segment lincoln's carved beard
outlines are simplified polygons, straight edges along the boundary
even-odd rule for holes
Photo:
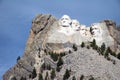
[[[101,28],[100,27],[96,25],[92,25],[91,29],[91,33],[93,36],[94,37],[100,37],[102,33],[101,30]]]
[[[72,22],[71,26],[74,31],[79,31],[80,29],[80,25],[79,21],[75,20],[72,20]]]
[[[63,27],[69,27],[71,24],[71,18],[67,15],[63,15],[61,19],[59,21],[59,25]]]
[[[80,30],[81,35],[84,36],[86,35],[86,26],[85,25],[81,25]]]

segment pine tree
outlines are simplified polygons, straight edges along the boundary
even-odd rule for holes
[[[113,56],[116,57],[117,56],[115,52],[109,53]]]
[[[47,66],[47,70],[51,70],[51,65],[49,63]]]
[[[14,77],[10,80],[17,80],[16,77]]]
[[[51,79],[54,79],[56,76],[55,71],[56,70],[52,69],[51,74]]]
[[[58,54],[51,52],[50,55],[51,59],[53,59],[53,61],[57,61],[58,59]]]
[[[87,49],[90,49],[90,47],[91,46],[87,45]]]
[[[37,76],[36,69],[34,67],[32,74],[32,79],[33,79]]]
[[[62,52],[58,55],[62,57],[66,55],[65,52]]]
[[[48,72],[46,72],[45,80],[48,80]]]
[[[84,75],[81,75],[80,80],[83,80],[84,79]]]
[[[44,71],[46,68],[46,64],[44,62],[41,66],[41,67]]]
[[[74,43],[73,45],[73,50],[76,51],[77,51],[77,47]]]
[[[81,44],[82,49],[84,46],[85,48],[85,43],[83,41]]]
[[[73,76],[72,80],[76,80],[75,76]]]
[[[93,76],[88,80],[95,80]]]
[[[72,53],[71,49],[70,51],[69,49],[69,54]]]
[[[57,67],[62,66],[63,65],[63,61],[61,56],[60,55],[58,62],[57,63]]]
[[[105,51],[104,56],[105,58],[109,57],[109,53],[107,49],[106,52]]]
[[[96,50],[98,49],[98,46],[96,44],[96,40],[94,38],[92,44],[91,42],[91,47]]]
[[[17,57],[17,63],[20,59],[20,56]]]
[[[112,53],[112,51],[109,46],[107,49],[109,53]]]
[[[41,73],[39,75],[39,79],[37,80],[43,80],[43,77]]]
[[[69,78],[70,76],[70,72],[67,68],[66,71],[64,75],[63,76],[63,80],[65,80]]]
[[[60,72],[61,68],[62,67],[57,66],[56,69],[57,72]]]
[[[103,55],[106,48],[105,44],[103,43],[101,46],[101,54]]]
[[[117,58],[120,59],[120,53],[118,53]]]
[[[22,78],[19,80],[28,80],[24,77],[20,77]]]
[[[104,54],[105,59],[106,58],[109,57],[109,53],[111,53],[111,51],[109,47],[108,47]]]

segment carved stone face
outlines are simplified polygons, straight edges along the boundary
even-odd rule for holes
[[[86,27],[86,31],[85,34],[87,36],[91,36],[90,29],[90,27]]]
[[[85,36],[86,32],[86,25],[81,25],[80,30],[81,35],[84,36]]]
[[[69,27],[71,23],[71,18],[67,15],[63,15],[61,19],[59,21],[59,25],[65,27]]]
[[[80,25],[79,21],[78,21],[74,19],[73,21],[72,19],[72,24],[71,25],[73,30],[78,31],[80,30]]]
[[[97,24],[93,24],[91,27],[91,34],[95,37],[97,37],[101,35],[101,29]]]

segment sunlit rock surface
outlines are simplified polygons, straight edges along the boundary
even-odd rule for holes
[[[65,69],[70,68],[71,68],[72,72],[70,79],[71,80],[72,76],[74,76],[78,79],[80,79],[80,75],[85,75],[85,79],[89,79],[86,77],[91,75],[94,76],[96,80],[119,80],[120,78],[120,60],[112,56],[111,55],[111,59],[116,61],[116,65],[115,65],[111,62],[107,60],[102,56],[98,54],[98,52],[92,49],[81,48],[80,46],[82,42],[85,42],[85,44],[89,44],[94,39],[95,39],[98,46],[101,46],[102,43],[105,43],[106,46],[110,46],[110,48],[116,52],[116,53],[120,51],[120,31],[117,30],[115,22],[114,22],[110,20],[106,20],[96,23],[95,23],[88,27],[85,25],[81,24],[78,20],[70,18],[68,15],[63,15],[58,21],[54,16],[47,14],[41,14],[39,15],[38,15],[33,19],[29,37],[27,43],[26,41],[26,46],[24,54],[17,62],[14,66],[9,69],[3,76],[3,80],[12,80],[13,77],[16,77],[17,79],[18,80],[22,77],[26,77],[27,80],[38,80],[39,75],[34,79],[30,79],[30,75],[31,75],[34,68],[37,70],[37,74],[41,73],[40,72],[40,67],[44,62],[49,63],[54,68],[56,67],[56,63],[51,60],[49,56],[46,56],[46,55],[45,51],[50,51],[55,52],[59,54],[62,52],[66,52],[70,50],[71,50],[72,53],[67,55],[63,57],[64,63],[63,67],[60,72],[57,75],[58,80],[62,80],[63,76],[61,76],[65,71]],[[75,44],[78,46],[78,50],[75,52],[73,49],[73,44]],[[43,74],[44,78],[45,76],[44,72]]]

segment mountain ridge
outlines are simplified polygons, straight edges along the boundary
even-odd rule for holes
[[[32,73],[35,67],[36,71],[36,73],[39,74],[41,69],[40,70],[40,66],[44,63],[45,59],[44,57],[46,56],[46,52],[52,52],[60,54],[61,53],[67,53],[70,51],[74,53],[72,53],[73,55],[76,53],[78,54],[79,53],[83,54],[82,49],[89,55],[92,55],[87,53],[91,52],[92,53],[91,49],[86,49],[80,48],[81,43],[84,42],[85,42],[86,45],[89,45],[92,40],[90,42],[88,37],[88,40],[79,34],[81,33],[77,31],[74,33],[71,29],[72,28],[58,26],[62,23],[58,23],[61,21],[59,20],[57,20],[54,16],[47,14],[40,14],[33,19],[29,37],[27,42],[26,45],[25,51],[23,56],[17,62],[17,64],[16,64],[11,68],[3,75],[3,79],[6,80],[10,80],[14,78],[12,77],[16,77],[19,80],[20,80],[21,77],[25,77],[28,80],[38,80],[38,74],[36,78],[32,79],[31,78]],[[107,34],[110,34],[114,41],[112,41],[113,43],[110,47],[112,51],[117,53],[120,52],[120,43],[119,45],[120,38],[119,36],[120,32],[117,30],[115,22],[114,22],[110,20],[103,20],[105,21],[101,21],[100,24],[96,24],[101,26],[101,22],[103,26],[106,27],[105,30],[108,29]],[[115,76],[118,78],[113,77],[109,79],[107,76],[107,78],[103,78],[97,79],[95,80],[101,80],[103,79],[108,80],[112,80],[114,79],[119,80],[119,76]],[[73,49],[73,44],[76,44],[77,48],[78,46],[78,51],[76,52]],[[66,69],[63,64],[63,68],[60,70],[64,72],[66,71],[63,69]],[[115,59],[118,64],[120,63],[120,61],[116,59]],[[97,54],[97,58],[99,55],[99,53],[97,52],[94,53]],[[57,80],[61,80],[62,78],[63,77],[58,77],[59,79]],[[118,68],[120,66],[115,66],[117,67],[118,71],[120,71]],[[71,32],[66,33],[69,29]],[[107,73],[110,74],[110,75],[114,74],[116,75],[115,73],[111,73],[113,74]],[[87,75],[83,74],[86,76],[90,76],[91,75]],[[73,28],[73,30],[76,30],[76,28]],[[63,60],[67,59],[67,58],[63,58]],[[79,25],[77,29],[80,28]],[[70,59],[72,58],[68,58],[68,61]],[[68,23],[67,26],[70,26]],[[50,75],[50,71],[48,71],[49,73]],[[109,39],[108,41],[105,42],[109,42]],[[84,26],[85,25],[81,26],[84,27]],[[70,33],[70,35],[67,34]],[[66,57],[68,55],[64,56]],[[81,55],[77,56],[80,57],[80,56]],[[83,60],[85,59],[83,58],[82,58]],[[47,62],[49,60],[48,58]],[[46,76],[44,74],[42,75]],[[72,74],[71,78],[73,76]],[[77,76],[76,76],[77,78],[79,77]],[[105,68],[104,66],[103,69]],[[55,75],[58,76],[60,75]],[[85,27],[84,29],[86,29]],[[71,57],[70,55],[69,57]],[[77,60],[76,58],[75,60]],[[94,59],[93,61],[95,61]],[[92,68],[91,66],[90,68]],[[112,69],[111,67],[110,69]],[[46,72],[42,72],[44,73]],[[99,77],[98,75],[97,77]],[[88,79],[87,77],[86,79]],[[63,31],[60,31],[61,30]],[[97,41],[96,42],[97,44]],[[111,45],[111,42],[110,43]],[[73,58],[74,60],[74,57]],[[106,60],[105,61],[106,63]]]

